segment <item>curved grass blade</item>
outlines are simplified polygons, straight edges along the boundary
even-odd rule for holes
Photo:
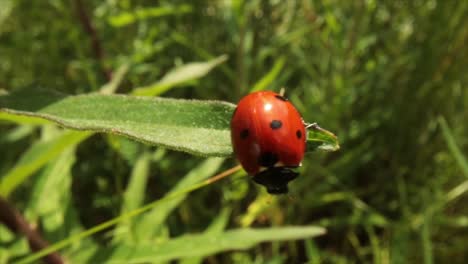
[[[133,95],[146,96],[156,96],[160,95],[174,87],[185,84],[189,82],[200,78],[206,75],[213,69],[220,64],[224,62],[228,59],[227,55],[222,55],[218,57],[205,62],[194,62],[188,63],[174,69],[169,72],[159,81],[155,83],[145,87],[141,87],[136,89],[132,92]]]
[[[169,6],[159,7],[145,8],[137,9],[132,12],[122,12],[116,15],[108,17],[109,24],[115,27],[121,27],[129,25],[134,23],[138,21],[150,18],[155,18],[172,15],[183,14],[188,13],[192,11],[192,7],[189,5],[182,5],[178,6]]]
[[[183,258],[190,258],[208,256],[230,250],[246,250],[262,242],[275,241],[295,240],[316,237],[325,233],[325,229],[320,227],[312,226],[291,226],[289,227],[261,228],[243,228],[226,231],[222,233],[207,233],[192,235],[184,235],[156,245],[152,244],[146,245],[120,247],[119,249],[113,252],[111,259],[105,260],[106,263],[158,263]]]
[[[31,263],[50,253],[57,251],[70,245],[77,241],[81,240],[115,225],[123,221],[126,221],[151,209],[158,205],[162,205],[174,199],[177,199],[181,196],[185,195],[203,187],[211,184],[235,172],[240,169],[240,165],[231,169],[191,186],[168,194],[162,198],[137,209],[126,213],[100,224],[80,233],[71,236],[33,254],[24,258],[16,263],[21,264]]]
[[[438,121],[440,125],[442,130],[442,134],[447,144],[450,151],[454,158],[457,162],[461,170],[466,177],[468,177],[468,163],[457,144],[451,131],[444,117],[440,116],[438,119]]]
[[[154,207],[146,214],[136,221],[135,234],[138,242],[146,241],[150,241],[156,237],[160,232],[165,220],[180,203],[186,199],[187,195],[181,195],[176,198]],[[166,195],[170,195],[206,179],[212,175],[217,171],[224,161],[224,159],[218,158],[208,158],[203,162],[192,170],[177,183]]]
[[[48,141],[38,142],[31,146],[23,155],[11,170],[1,177],[0,186],[0,195],[7,197],[22,183],[31,175],[38,170],[43,167],[46,163],[60,155],[63,151],[76,145],[91,135],[91,133],[82,132],[68,131],[57,137]]]
[[[256,82],[251,90],[251,92],[259,91],[264,90],[277,78],[284,66],[286,61],[285,57],[279,57],[281,58],[277,59],[271,70],[264,76],[258,81]]]

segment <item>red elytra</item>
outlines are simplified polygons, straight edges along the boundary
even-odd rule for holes
[[[280,193],[284,193],[288,192],[287,183],[297,177],[298,173],[292,170],[300,165],[305,153],[306,135],[305,126],[299,113],[290,101],[278,94],[270,91],[262,91],[249,94],[241,99],[234,112],[231,122],[231,138],[235,155],[245,170],[252,176],[254,181],[265,186],[268,192],[276,194]]]

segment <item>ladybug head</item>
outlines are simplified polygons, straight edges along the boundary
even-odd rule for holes
[[[296,178],[300,174],[292,170],[290,167],[271,167],[253,176],[253,180],[257,183],[265,186],[268,193],[273,194],[284,194],[288,192],[288,185],[287,187],[288,182]]]

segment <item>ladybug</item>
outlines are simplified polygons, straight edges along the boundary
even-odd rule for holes
[[[252,175],[254,182],[265,186],[268,192],[272,194],[282,194],[288,192],[288,182],[296,178],[299,174],[293,170],[300,166],[305,153],[306,145],[306,128],[300,114],[289,100],[281,95],[271,91],[261,91],[249,94],[240,100],[233,114],[231,122],[231,138],[234,152],[236,157],[248,174]]]

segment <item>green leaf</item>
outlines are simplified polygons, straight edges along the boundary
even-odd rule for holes
[[[193,80],[198,79],[204,76],[210,72],[214,68],[220,64],[226,61],[228,57],[225,55],[223,55],[206,62],[196,62],[188,63],[174,69],[168,73],[159,81],[153,84],[148,86],[135,89],[133,92],[134,95],[149,96],[156,96],[161,94],[178,85],[181,85]]]
[[[206,234],[221,234],[224,230],[228,224],[229,220],[229,217],[231,213],[231,209],[227,207],[224,207],[217,217],[213,219],[209,226],[204,232]],[[195,264],[202,263],[203,259],[202,257],[191,257],[180,260],[179,264]]]
[[[106,138],[108,145],[114,149],[114,151],[118,152],[121,156],[124,159],[132,165],[140,158],[140,155],[143,150],[145,146],[135,141],[128,138],[114,135],[108,134]],[[163,148],[159,148],[157,152],[163,151]]]
[[[52,122],[48,120],[27,116],[17,115],[13,115],[9,113],[5,112],[2,112],[2,110],[7,110],[2,108],[3,107],[0,103],[0,121],[12,122],[17,124],[32,125],[42,125],[51,124]]]
[[[0,195],[7,197],[12,192],[31,175],[51,160],[55,159],[59,155],[65,150],[74,146],[92,134],[88,133],[82,132],[71,132],[69,131],[51,140],[38,142],[30,147],[11,170],[1,177],[0,186]]]
[[[236,105],[225,102],[158,98],[149,98],[120,95],[107,95],[95,94],[71,96],[48,91],[34,90],[32,91],[21,91],[0,97],[0,119],[4,119],[17,122],[35,123],[34,117],[51,121],[67,128],[97,132],[102,132],[126,136],[136,140],[174,150],[187,152],[195,155],[210,156],[230,156],[232,152],[230,137],[230,120]],[[307,151],[321,150],[326,151],[335,151],[339,149],[338,139],[334,134],[313,124],[308,130]]]
[[[42,172],[37,178],[38,178],[32,192],[28,209],[35,213],[40,218],[44,232],[48,234],[48,239],[54,241],[62,239],[68,236],[72,233],[82,229],[75,209],[72,202],[71,191],[72,174],[71,173],[72,167],[75,161],[75,147],[70,147],[54,160],[48,164]]]
[[[129,65],[128,64],[124,64],[117,69],[115,73],[112,74],[112,78],[111,81],[104,85],[100,88],[100,93],[103,94],[114,94],[117,89],[122,82],[126,73],[127,73],[129,69]]]
[[[10,15],[16,4],[13,0],[3,0],[1,1],[0,2],[0,36],[2,32],[3,34],[3,25],[5,21]]]
[[[0,111],[13,116],[31,116],[49,120],[67,128],[97,132],[103,132],[127,136],[136,140],[164,147],[175,150],[188,152],[192,154],[208,156],[229,156],[232,152],[229,128],[230,119],[235,106],[229,103],[214,101],[183,100],[156,98],[148,98],[118,95],[105,95],[95,94],[71,96],[46,91],[35,90],[31,91],[23,91],[0,97]]]
[[[224,207],[214,220],[211,222],[209,227],[205,230],[205,233],[217,234],[222,232],[226,227],[227,226],[229,221],[229,217],[231,214],[231,209],[227,207]]]
[[[246,212],[243,215],[239,216],[239,221],[241,226],[243,227],[247,227],[251,226],[254,221],[257,220],[259,215],[263,213],[277,203],[277,197],[266,193],[267,192],[262,192],[257,195],[257,196],[255,200],[250,203],[248,207]]]
[[[150,168],[149,169],[151,155],[148,153],[143,153],[137,161],[134,166],[129,183],[124,196],[123,212],[128,212],[134,210],[138,208],[143,204],[145,191]]]
[[[253,229],[237,229],[216,234],[207,233],[196,235],[186,235],[169,240],[160,244],[154,244],[134,246],[123,246],[116,250],[112,249],[112,258],[105,261],[107,263],[140,263],[147,262],[156,263],[183,258],[207,256],[230,250],[243,250],[248,249],[260,243],[270,241],[279,241],[303,239],[322,235],[326,232],[324,228],[312,226],[296,227],[261,228]]]
[[[148,180],[151,157],[149,153],[143,153],[140,157],[136,162],[133,168],[129,183],[126,190],[124,195],[124,199],[121,211],[122,214],[129,212],[138,208],[143,204],[147,181]],[[119,223],[116,227],[114,231],[114,242],[125,239],[129,240],[128,239],[132,236],[127,236],[134,223],[133,219],[128,219],[127,221],[123,221]]]
[[[149,212],[143,216],[137,225],[137,230],[138,240],[141,241],[149,240],[157,234],[169,214],[185,199],[187,195],[181,195],[156,206]],[[201,182],[214,174],[220,167],[224,160],[219,158],[211,158],[206,160],[198,166],[192,170],[185,176],[178,183],[172,190],[165,195],[170,196],[195,184]]]
[[[34,210],[37,215],[40,216],[46,217],[52,214],[60,213],[64,206],[63,202],[67,198],[70,193],[71,177],[71,167],[75,161],[74,148],[68,148],[67,150],[62,152],[56,159],[49,163],[38,177],[36,184],[32,191],[31,202],[30,206],[27,208]],[[56,190],[53,192],[50,190]]]
[[[14,263],[15,260],[29,253],[30,249],[27,240],[23,238],[23,239],[18,238],[18,235],[14,233],[3,224],[0,227],[0,246],[0,259],[0,263],[4,264],[7,263]]]
[[[441,127],[444,138],[447,143],[449,149],[451,153],[457,162],[460,168],[465,176],[468,177],[468,163],[464,156],[463,155],[460,149],[457,145],[450,129],[447,124],[446,120],[442,117],[439,117],[438,120]]]
[[[277,77],[283,68],[285,64],[285,57],[279,57],[281,58],[277,59],[271,70],[261,79],[257,82],[255,84],[251,90],[251,92],[260,91],[266,89]]]
[[[176,199],[180,196],[184,196],[191,192],[213,183],[213,181],[209,179],[200,182],[195,184],[187,188],[185,188],[176,192],[172,192],[166,195],[162,198],[137,209],[126,213],[121,215],[117,217],[104,222],[80,233],[70,236],[43,249],[20,260],[18,264],[30,263],[52,252],[56,251],[87,238],[96,233],[104,230],[123,221],[127,221],[127,220],[139,215],[159,205],[164,204],[173,199]]]
[[[322,128],[316,124],[311,124],[307,129],[307,143],[306,152],[311,152],[316,150],[329,151],[327,152],[336,151],[340,149],[338,138],[331,132]]]
[[[143,20],[143,19],[160,17],[170,15],[180,14],[187,13],[192,11],[192,7],[188,5],[181,5],[179,6],[168,6],[162,7],[146,8],[138,9],[132,12],[122,12],[117,15],[109,17],[108,21],[112,26],[116,27],[120,27],[128,25],[134,23],[139,20]]]
[[[4,135],[0,137],[0,144],[3,143],[11,143],[19,140],[26,137],[31,134],[34,130],[35,126],[26,125],[22,125],[24,126],[19,126],[13,129]]]

